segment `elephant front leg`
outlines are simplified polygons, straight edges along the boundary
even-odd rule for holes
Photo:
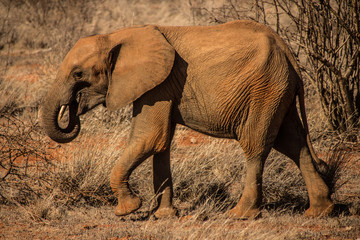
[[[115,214],[120,216],[128,214],[135,211],[141,206],[141,202],[139,198],[133,194],[128,185],[128,180],[132,171],[146,159],[155,153],[155,159],[167,159],[164,161],[164,171],[161,167],[162,163],[156,164],[155,170],[158,172],[153,175],[161,177],[157,182],[163,182],[162,175],[170,181],[163,186],[170,186],[171,180],[169,166],[169,161],[168,157],[162,157],[164,151],[168,151],[171,139],[170,114],[171,108],[171,101],[161,101],[153,103],[154,99],[153,95],[143,97],[133,103],[134,113],[130,137],[129,145],[125,150],[123,154],[112,170],[110,181],[112,189],[118,197],[118,204],[115,210]],[[164,188],[165,193],[169,192],[168,188]],[[161,183],[156,189],[161,189]],[[164,175],[159,174],[159,172],[164,172]],[[168,201],[162,200],[164,204]]]
[[[171,173],[170,166],[170,148],[167,148],[164,152],[160,153],[154,155],[153,160],[153,181],[155,194],[158,195],[157,201],[158,199],[159,206],[154,215],[158,218],[163,218],[172,217],[177,214],[177,210],[173,206],[172,201],[173,193],[173,189]]]
[[[140,198],[134,195],[130,189],[128,183],[129,177],[132,171],[142,162],[149,156],[142,153],[143,148],[141,144],[138,145],[131,145],[125,149],[125,151],[112,170],[110,178],[110,182],[112,190],[118,198],[118,204],[114,211],[116,216],[121,216],[126,215],[135,211],[141,206],[141,202]]]

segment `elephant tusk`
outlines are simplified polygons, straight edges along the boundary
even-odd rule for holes
[[[59,112],[58,117],[58,122],[61,120],[65,112],[67,105],[62,105]]]

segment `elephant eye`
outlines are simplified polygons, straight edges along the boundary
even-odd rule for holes
[[[73,75],[74,79],[78,80],[82,78],[83,76],[83,72],[81,71],[77,71],[73,73]]]

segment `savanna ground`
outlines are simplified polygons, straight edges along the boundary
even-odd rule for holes
[[[116,200],[111,193],[108,176],[112,166],[125,147],[131,119],[131,105],[114,113],[100,107],[82,117],[82,133],[71,143],[62,145],[52,142],[42,132],[38,117],[42,97],[55,78],[58,66],[66,53],[79,37],[99,33],[105,33],[126,26],[148,23],[175,25],[215,24],[214,16],[228,20],[236,18],[259,18],[253,1],[162,1],[158,0],[118,1],[113,0],[91,1],[66,1],[0,0],[0,7],[0,125],[0,239],[7,239],[324,239],[360,239],[360,146],[358,142],[349,142],[347,136],[355,133],[337,134],[329,130],[314,87],[305,77],[307,111],[311,134],[316,152],[323,160],[339,163],[332,198],[337,205],[333,216],[313,219],[304,217],[303,214],[308,204],[306,189],[300,174],[294,163],[274,151],[268,158],[264,174],[262,217],[256,220],[235,220],[227,218],[226,211],[234,206],[240,197],[244,186],[244,156],[237,143],[230,140],[216,139],[199,134],[179,126],[172,145],[172,167],[174,186],[174,204],[179,210],[179,217],[165,220],[156,219],[150,214],[157,202],[152,187],[152,174],[150,161],[146,161],[131,175],[130,186],[143,200],[142,209],[126,217],[117,217],[112,213]],[[228,14],[235,4],[238,11],[234,14]]]

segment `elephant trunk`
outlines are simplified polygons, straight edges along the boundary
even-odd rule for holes
[[[43,127],[48,136],[53,140],[60,143],[66,143],[71,141],[76,138],[80,131],[80,120],[76,113],[78,108],[78,105],[76,101],[73,101],[69,104],[60,104],[60,100],[54,100],[51,93],[49,93],[48,97],[45,99],[42,111],[41,118]],[[59,121],[67,108],[69,112],[68,115],[68,122],[67,127],[63,128],[59,125]]]

